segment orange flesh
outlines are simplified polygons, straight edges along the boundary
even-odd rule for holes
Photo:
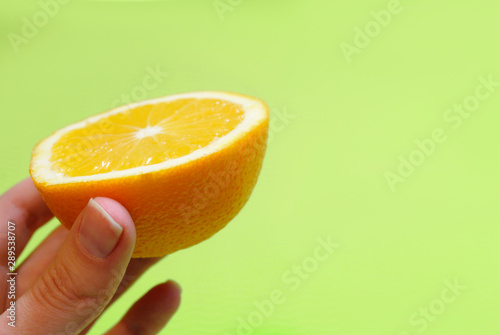
[[[240,106],[231,102],[215,99],[201,99],[190,98],[155,104],[145,105],[103,118],[92,124],[87,125],[83,128],[73,130],[63,135],[54,145],[52,149],[51,161],[55,170],[69,176],[83,176],[103,173],[159,163],[186,155],[196,150],[204,147],[216,139],[225,135],[231,131],[243,120],[244,114]]]

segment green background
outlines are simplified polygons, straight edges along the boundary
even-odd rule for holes
[[[110,327],[143,292],[171,277],[183,286],[181,309],[161,334],[353,335],[500,334],[500,235],[498,134],[500,87],[494,87],[467,118],[445,113],[456,104],[473,103],[480,77],[500,82],[499,1],[458,1],[402,0],[398,7],[385,0],[368,1],[222,0],[216,9],[213,1],[73,1],[63,5],[45,22],[38,16],[39,30],[20,44],[12,44],[12,33],[22,37],[24,26],[42,10],[38,1],[3,1],[0,7],[0,140],[0,191],[4,191],[28,175],[31,147],[54,130],[112,107],[123,94],[151,98],[179,92],[202,90],[232,91],[260,97],[271,106],[271,137],[262,173],[249,203],[225,229],[206,242],[168,257],[151,269],[98,323],[91,334],[100,334]],[[386,178],[388,171],[396,176],[402,158],[408,159],[424,160],[391,188]],[[285,301],[263,316],[254,303],[268,299],[277,290],[283,293]],[[312,260],[322,238],[340,244],[334,252],[320,262]],[[167,73],[153,90],[140,90],[149,67]],[[28,251],[59,223],[55,220],[39,231]],[[428,142],[437,127],[445,133],[445,143]],[[417,140],[427,143],[428,155],[420,155]],[[348,44],[358,49],[348,58],[343,51]],[[304,267],[310,272],[294,275],[294,265]],[[247,318],[254,318],[249,330],[240,327]],[[460,288],[456,294],[446,288],[457,281]],[[398,11],[387,18],[387,8]],[[366,27],[372,37],[361,36]],[[383,24],[375,22],[374,10]]]

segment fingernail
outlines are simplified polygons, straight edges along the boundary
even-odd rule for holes
[[[79,239],[82,245],[88,252],[97,257],[104,258],[109,255],[116,245],[122,233],[123,229],[95,200],[90,199],[85,211],[79,233]]]

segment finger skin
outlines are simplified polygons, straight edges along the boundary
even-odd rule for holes
[[[16,231],[16,251],[18,256],[24,248],[32,234],[42,225],[52,218],[53,215],[45,204],[40,194],[36,188],[31,178],[27,178],[22,181],[0,196],[0,245],[5,242],[7,235],[7,221],[15,222]],[[0,251],[0,266],[6,262],[6,258],[2,256],[6,253],[3,247]]]
[[[110,302],[105,309],[111,305],[115,301],[144,273],[153,265],[157,263],[161,258],[132,258],[121,283]],[[79,335],[85,335],[89,331],[96,321],[95,319],[92,323],[87,326]]]
[[[178,284],[172,281],[168,281],[153,288],[144,296],[139,301],[135,303],[118,324],[105,334],[108,335],[153,335],[159,332],[171,318],[178,308],[180,304],[180,296],[181,290]]]
[[[19,267],[16,271],[18,274],[18,280],[16,286],[17,295],[21,296],[32,287],[36,281],[54,259],[62,244],[66,238],[69,232],[65,227],[61,225],[52,231],[44,240],[28,257]]]
[[[96,215],[95,208],[89,210],[89,206],[80,214],[54,260],[30,290],[17,300],[16,307],[16,331],[20,333],[33,334],[63,333],[76,334],[86,327],[90,322],[100,314],[115,292],[121,281],[131,257],[135,242],[135,228],[132,220],[126,209],[117,202],[106,198],[96,198],[95,200],[123,229],[117,244],[106,257],[99,258],[89,253],[84,247],[78,237],[79,232],[85,213],[93,213],[92,220],[98,220],[99,225],[107,225],[105,217]],[[0,334],[6,333],[13,328],[8,329],[6,323],[0,323]],[[5,313],[1,316],[6,319]]]
[[[34,232],[41,226],[52,218],[53,216],[40,195],[30,178],[26,178],[0,196],[0,273],[7,273],[8,272],[8,221],[15,223],[15,230],[11,232],[15,234],[15,255],[19,256]],[[2,297],[6,297],[7,282],[3,280],[0,283],[0,293]],[[6,307],[5,303],[7,299],[0,299],[0,312],[4,311]]]
[[[59,249],[69,231],[63,226],[59,226],[43,241],[23,263],[17,271],[18,275],[18,280],[16,289],[18,296],[22,296],[34,283],[56,256]],[[131,259],[121,283],[110,302],[105,309],[111,305],[115,301],[152,266],[163,258],[136,258]],[[93,320],[85,329],[81,331],[79,335],[83,335],[87,333],[97,320]]]

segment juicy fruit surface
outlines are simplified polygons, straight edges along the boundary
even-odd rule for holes
[[[133,257],[160,257],[191,246],[207,239],[225,226],[241,209],[250,197],[261,169],[266,148],[269,119],[268,107],[258,99],[228,93],[214,92],[202,92],[162,98],[140,103],[129,109],[119,108],[67,127],[42,140],[33,150],[30,172],[34,182],[48,206],[61,223],[69,229],[91,197],[108,197],[116,200],[126,207],[134,220],[137,236]],[[127,139],[134,142],[137,149],[132,150],[125,143]],[[162,125],[162,131],[154,132],[147,128]],[[78,142],[86,145],[78,148]],[[178,109],[184,113],[175,113]]]
[[[121,170],[142,166],[155,164],[183,156],[203,147],[234,129],[243,120],[243,112],[238,105],[218,99],[199,99],[192,98],[177,100],[170,102],[142,105],[108,117],[100,122],[95,122],[84,127],[70,131],[60,138],[52,148],[51,162],[54,169],[63,174],[71,176],[82,176]]]

